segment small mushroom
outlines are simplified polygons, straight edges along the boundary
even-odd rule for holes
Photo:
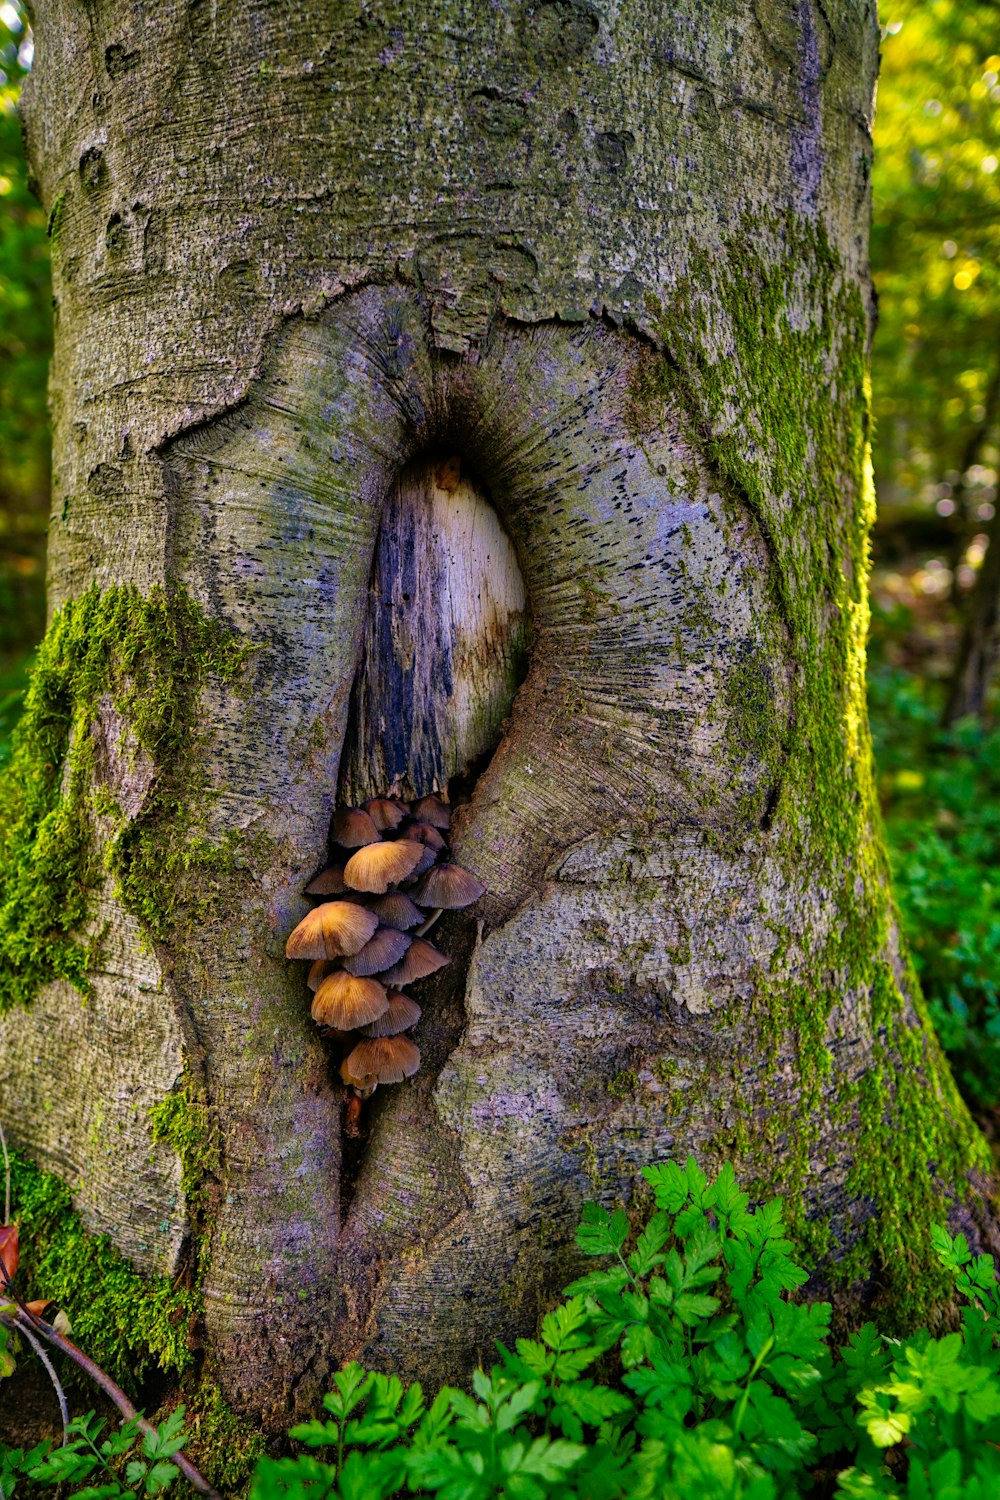
[[[388,887],[413,874],[426,850],[422,844],[403,839],[374,844],[358,849],[345,866],[345,880],[352,889],[385,894]]]
[[[394,927],[401,931],[407,930],[421,923],[424,919],[424,914],[407,895],[399,891],[394,891],[370,901],[370,908],[377,916],[380,923],[385,926]]]
[[[441,830],[447,831],[450,824],[450,810],[439,796],[431,794],[420,799],[412,806],[412,814],[416,820],[428,823]]]
[[[397,929],[386,926],[378,929],[370,941],[356,954],[344,961],[344,967],[349,973],[360,976],[376,974],[390,967],[401,959],[413,941],[409,935]]]
[[[336,901],[322,904],[309,913],[298,925],[289,937],[286,944],[286,957],[293,959],[328,959],[357,953],[375,933],[379,922],[374,913],[350,901]]]
[[[347,808],[337,810],[334,815],[331,827],[331,835],[335,843],[346,849],[356,849],[379,842],[380,832],[375,823],[368,813],[360,809]]]
[[[371,1024],[362,1028],[362,1034],[367,1037],[375,1037],[395,1035],[408,1030],[418,1022],[422,1012],[420,1006],[402,991],[389,991],[389,1004],[387,1010]]]
[[[485,887],[473,874],[457,864],[443,863],[429,870],[414,891],[415,898],[422,906],[432,908],[457,909],[472,904],[484,894]]]
[[[407,814],[407,809],[405,805],[391,798],[374,798],[363,804],[363,809],[369,816],[377,829],[381,832],[391,831],[397,828]]]
[[[407,1036],[395,1035],[360,1041],[341,1065],[341,1078],[352,1083],[358,1078],[369,1079],[374,1077],[379,1084],[398,1083],[418,1070],[420,1063],[420,1053],[418,1047]]]
[[[437,828],[427,822],[412,822],[406,827],[404,836],[409,839],[415,840],[436,851],[440,851],[446,847],[446,842]]]
[[[424,873],[434,864],[437,858],[437,851],[425,846],[417,846],[422,848],[422,855],[411,874],[411,882]]]
[[[304,888],[307,895],[340,895],[347,891],[347,887],[343,877],[343,865],[334,865],[323,870]]]
[[[307,986],[313,993],[317,990],[324,979],[340,965],[337,960],[318,959],[314,961],[311,965],[307,975]]]
[[[347,1059],[340,1066],[339,1072],[344,1083],[353,1088],[360,1101],[366,1099],[377,1089],[378,1079],[373,1075],[352,1074],[347,1067]]]
[[[450,962],[450,958],[443,954],[431,944],[420,938],[414,938],[404,957],[391,968],[380,975],[382,982],[388,985],[401,986],[430,975]]]
[[[378,981],[369,977],[355,976],[339,969],[325,978],[314,995],[311,1010],[312,1017],[317,1023],[344,1031],[353,1029],[374,1021],[387,1010],[389,1002],[385,987]]]

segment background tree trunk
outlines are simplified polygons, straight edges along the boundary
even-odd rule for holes
[[[55,496],[49,564],[54,620],[10,794],[28,807],[6,852],[8,997],[32,1001],[3,1021],[4,1120],[20,1148],[70,1183],[83,1217],[168,1290],[186,1263],[204,1309],[193,1333],[233,1403],[277,1425],[350,1353],[426,1380],[459,1375],[532,1320],[572,1267],[571,1230],[583,1199],[629,1197],[638,1165],[665,1155],[731,1156],[747,1181],[787,1191],[820,1275],[857,1299],[880,1295],[905,1321],[941,1290],[919,1263],[929,1222],[950,1212],[975,1239],[993,1225],[979,1194],[988,1162],[923,1021],[895,934],[872,785],[865,711],[867,192],[878,26],[868,0],[643,0],[252,5],[203,0],[140,11],[122,1],[39,0],[27,115],[29,150],[52,221],[56,293]],[[417,512],[393,501],[406,468],[453,458],[496,512],[524,577],[532,650],[504,735],[458,822],[457,855],[488,887],[470,918],[446,917],[440,942],[457,960],[421,993],[423,1069],[410,1084],[376,1094],[362,1159],[342,1165],[341,1089],[284,944],[324,850],[346,735],[354,788],[379,775],[379,739],[359,719],[369,683],[387,683],[386,719],[418,726],[393,695],[434,674],[398,666],[392,635],[365,625],[386,550],[417,546]],[[448,694],[423,725],[449,776],[472,756]],[[514,626],[490,667],[489,741],[516,677]],[[88,902],[45,908],[37,893],[46,862]],[[91,995],[76,992],[81,933],[91,934]]]

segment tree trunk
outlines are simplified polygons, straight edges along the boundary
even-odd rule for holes
[[[856,1301],[881,1297],[901,1322],[928,1309],[942,1289],[923,1261],[929,1222],[949,1214],[980,1242],[993,1226],[981,1193],[989,1165],[927,1027],[897,939],[878,827],[865,718],[867,218],[877,20],[868,0],[474,2],[128,5],[37,0],[28,147],[53,224],[57,326],[50,628],[13,771],[3,910],[8,1016],[2,1024],[5,1124],[20,1149],[71,1184],[78,1209],[162,1289],[165,1319],[183,1266],[204,1309],[193,1334],[234,1405],[276,1424],[306,1404],[348,1354],[426,1381],[455,1377],[523,1330],[572,1272],[572,1231],[582,1200],[630,1198],[639,1165],[666,1156],[728,1157],[760,1191],[785,1191],[819,1278]],[[360,1153],[343,1141],[336,1057],[311,1024],[303,969],[283,956],[308,880],[322,864],[345,743],[344,794],[476,783],[457,819],[456,855],[488,888],[479,906],[439,924],[452,965],[420,988],[422,1069],[408,1084],[377,1091]],[[501,606],[475,609],[472,584],[501,574]],[[476,550],[474,513],[498,540]]]
[[[999,504],[987,527],[987,551],[971,594],[965,604],[963,627],[943,720],[948,727],[969,714],[985,719],[990,688],[1000,655],[1000,518]],[[985,394],[983,420],[969,438],[959,483],[964,498],[966,473],[978,459],[995,426],[1000,402],[1000,366],[999,362]]]

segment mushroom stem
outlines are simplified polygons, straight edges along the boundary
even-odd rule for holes
[[[424,936],[434,925],[443,913],[444,908],[438,908],[431,913],[424,923],[415,930],[415,936],[420,937]]]

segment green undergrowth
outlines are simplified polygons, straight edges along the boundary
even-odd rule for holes
[[[912,624],[903,610],[898,619],[879,618],[879,655],[870,674],[869,695],[895,889],[910,950],[935,1026],[963,1094],[977,1110],[993,1110],[1000,1103],[1000,727],[986,728],[971,719],[948,729],[941,728],[942,686],[886,662],[882,648],[894,636],[903,637]]]
[[[783,1500],[880,1497],[915,1500],[986,1500],[1000,1492],[1000,1301],[991,1257],[973,1257],[965,1240],[935,1229],[932,1254],[964,1305],[960,1328],[937,1340],[923,1328],[898,1343],[867,1322],[839,1349],[830,1342],[831,1306],[798,1299],[807,1274],[796,1262],[778,1201],[752,1209],[728,1165],[711,1183],[692,1160],[646,1168],[656,1208],[639,1227],[624,1210],[588,1205],[576,1241],[595,1266],[566,1289],[566,1299],[541,1320],[540,1336],[499,1347],[500,1363],[474,1373],[471,1392],[445,1387],[432,1401],[415,1385],[349,1365],[337,1375],[322,1416],[292,1429],[299,1455],[259,1463],[250,1500],[382,1500],[405,1493],[465,1500]]]
[[[200,1314],[200,1295],[195,1289],[173,1286],[168,1278],[147,1279],[140,1276],[105,1236],[89,1234],[73,1206],[69,1187],[58,1178],[38,1168],[16,1152],[11,1152],[12,1202],[20,1227],[21,1261],[17,1282],[24,1297],[50,1299],[66,1309],[74,1329],[74,1340],[132,1394],[153,1366],[179,1375],[192,1365],[191,1322]]]
[[[941,1272],[928,1252],[930,1228],[967,1189],[970,1176],[990,1171],[989,1153],[960,1098],[927,1019],[913,970],[894,962],[894,917],[866,712],[865,649],[868,626],[868,534],[875,510],[870,471],[865,309],[853,271],[845,272],[822,227],[793,218],[756,218],[712,253],[700,252],[663,306],[651,300],[647,311],[664,354],[640,364],[629,408],[636,426],[662,426],[665,406],[679,413],[722,493],[756,521],[769,556],[768,586],[787,641],[775,641],[775,657],[794,662],[793,699],[788,731],[764,743],[770,777],[779,790],[769,843],[795,893],[787,923],[769,914],[776,948],[757,973],[754,1022],[777,1074],[794,1055],[797,1075],[794,1100],[764,1109],[753,1096],[733,1098],[733,1110],[756,1121],[743,1162],[763,1183],[780,1186],[793,1204],[807,1203],[814,1148],[832,1113],[847,1135],[864,1134],[847,1186],[850,1195],[873,1205],[860,1242],[844,1257],[833,1244],[830,1274],[852,1280],[876,1269],[902,1326],[930,1313],[945,1291]],[[857,1007],[880,1037],[874,1061],[858,1082],[829,1097],[836,1009]],[[797,906],[823,891],[825,939],[798,925]],[[828,1226],[807,1222],[802,1208],[796,1231],[810,1234],[818,1254],[829,1244]],[[752,714],[744,738],[757,732]]]
[[[207,619],[183,588],[140,594],[133,586],[99,590],[96,585],[58,610],[38,651],[0,787],[5,814],[0,832],[0,1011],[31,1000],[41,985],[60,977],[87,994],[87,972],[102,936],[90,923],[92,892],[106,871],[112,872],[124,902],[156,937],[164,936],[183,893],[185,872],[193,866],[219,860],[221,854],[192,826],[197,787],[190,751],[198,693],[210,673],[233,683],[240,675],[249,652],[225,628]],[[136,816],[127,818],[117,803],[116,786],[122,767],[137,769],[148,788]]]

